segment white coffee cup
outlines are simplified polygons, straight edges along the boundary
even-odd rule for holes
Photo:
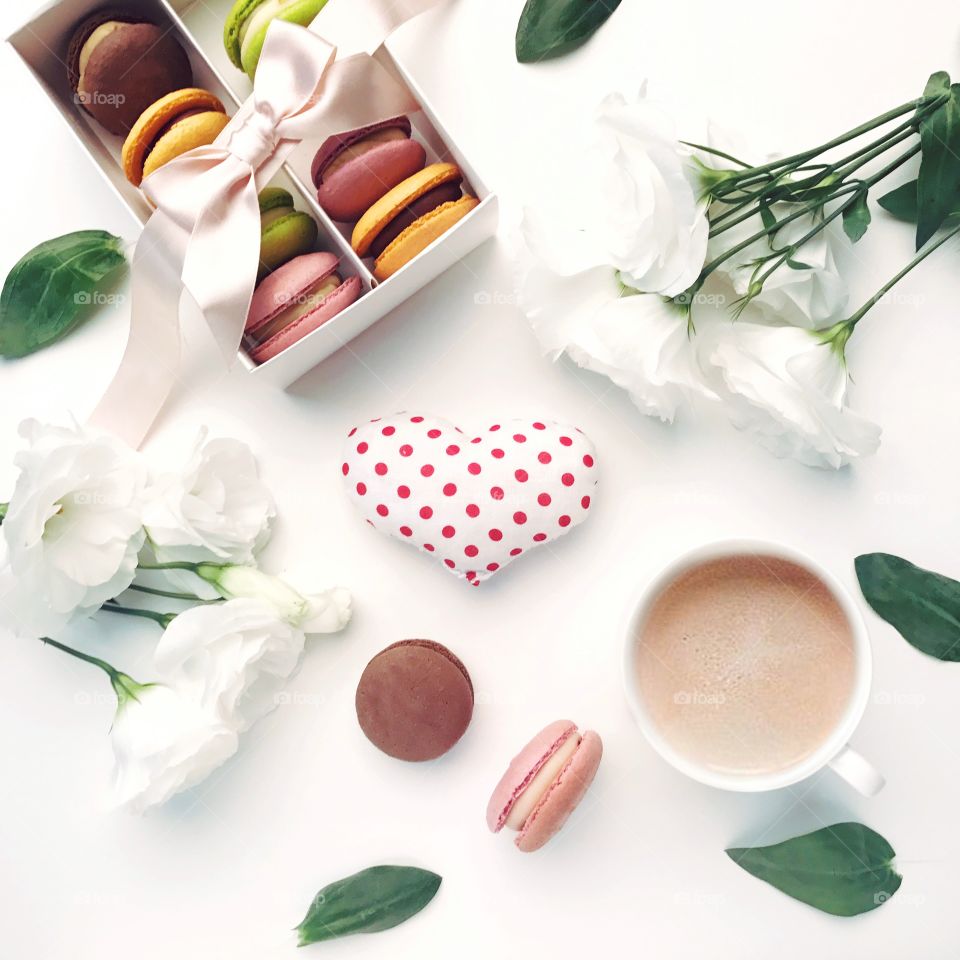
[[[872,655],[866,626],[858,606],[848,591],[830,572],[806,555],[780,544],[757,540],[728,540],[708,544],[687,552],[671,562],[645,586],[629,610],[625,622],[624,688],[631,712],[649,742],[660,755],[677,769],[701,783],[731,791],[758,792],[785,787],[798,782],[828,766],[864,796],[873,796],[884,786],[884,778],[869,762],[849,746],[848,741],[861,720],[869,698],[872,672]],[[708,561],[745,554],[772,556],[796,564],[815,576],[829,588],[849,623],[854,644],[855,672],[853,689],[846,709],[832,732],[812,754],[794,765],[769,773],[736,774],[717,771],[696,763],[680,753],[667,741],[653,722],[638,688],[636,662],[639,635],[655,599],[685,571]]]

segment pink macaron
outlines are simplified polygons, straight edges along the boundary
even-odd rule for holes
[[[547,843],[561,828],[582,799],[594,778],[602,756],[602,742],[598,734],[592,731],[580,733],[576,724],[567,720],[560,720],[548,725],[529,742],[513,760],[492,794],[487,809],[487,823],[491,831],[497,832],[505,827],[517,831],[515,844],[522,852],[533,852]]]
[[[267,276],[256,289],[253,295],[245,327],[244,344],[250,357],[257,363],[269,360],[331,319],[355,301],[361,292],[361,281],[356,275],[342,280],[337,271],[339,259],[328,251],[301,255],[288,262]]]
[[[328,137],[320,147],[312,163],[311,175],[318,192],[318,203],[332,219],[341,222],[355,221],[374,203],[394,187],[424,167],[426,162],[424,146],[410,138],[411,126],[407,117],[400,116]]]

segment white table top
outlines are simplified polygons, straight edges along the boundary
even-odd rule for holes
[[[516,276],[506,244],[491,241],[286,392],[256,386],[238,368],[170,404],[148,449],[173,457],[186,450],[199,423],[252,443],[282,514],[263,566],[307,585],[339,581],[355,590],[356,618],[346,634],[314,640],[286,704],[248,735],[238,756],[200,787],[143,819],[105,811],[111,696],[101,675],[40,646],[0,644],[0,851],[0,954],[13,960],[200,957],[245,960],[293,956],[292,933],[317,888],[377,861],[419,863],[444,875],[442,891],[422,915],[392,932],[311,948],[327,957],[514,957],[535,949],[559,958],[632,953],[652,957],[948,957],[958,943],[956,797],[960,788],[958,667],[927,660],[868,612],[875,650],[874,698],[854,742],[889,778],[882,795],[864,801],[830,774],[762,797],[724,794],[688,781],[665,765],[640,738],[620,694],[621,622],[631,596],[666,559],[699,541],[738,534],[784,540],[813,554],[852,586],[855,554],[882,549],[957,576],[957,382],[956,249],[945,249],[902,285],[900,302],[879,305],[850,345],[855,407],[885,427],[880,453],[849,471],[827,474],[776,460],[708,414],[690,413],[672,428],[644,418],[605,380],[564,362],[550,366],[515,306]],[[800,10],[752,0],[727,8],[701,0],[665,5],[628,0],[588,49],[553,64],[522,68],[513,61],[513,32],[522,1],[458,0],[449,11],[430,13],[401,37],[412,70],[509,211],[529,195],[553,152],[570,149],[568,130],[609,90],[636,90],[644,75],[770,150],[798,149],[919,94],[930,71],[957,68],[956,39],[952,5],[932,0],[915,21],[894,5],[817,0]],[[551,550],[537,552],[478,590],[464,586],[422,557],[364,527],[347,507],[336,468],[344,431],[361,419],[415,407],[473,426],[511,415],[542,415],[577,422],[599,446],[604,476],[593,519]],[[134,239],[137,230],[11,51],[0,60],[7,134],[0,267],[4,273],[31,244],[72,229],[102,227]],[[461,744],[440,762],[415,767],[390,760],[366,743],[352,713],[356,679],[370,656],[389,643],[411,635],[443,641],[467,662],[478,694],[474,722]],[[893,842],[905,878],[900,893],[881,910],[853,920],[831,918],[798,904],[737,869],[722,852],[727,845],[775,841],[845,818],[863,820]],[[524,856],[483,824],[487,796],[510,757],[539,726],[564,715],[601,732],[607,749],[594,788],[563,834],[536,856]],[[22,417],[86,416],[119,359],[128,319],[124,306],[98,316],[52,349],[0,369],[0,493],[10,489],[16,425]],[[879,216],[849,264],[855,303],[871,292],[910,255],[910,230]],[[99,618],[70,637],[138,677],[147,668],[155,628]],[[194,374],[211,359],[208,342],[193,332]],[[5,34],[35,0],[0,16]]]

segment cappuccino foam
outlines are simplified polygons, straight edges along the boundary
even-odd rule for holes
[[[655,726],[672,748],[694,763],[718,772],[745,775],[779,772],[806,759],[831,736],[848,707],[855,682],[855,651],[851,626],[834,594],[817,576],[795,563],[771,556],[744,554],[704,562],[685,571],[655,598],[637,639],[635,666],[640,695]]]

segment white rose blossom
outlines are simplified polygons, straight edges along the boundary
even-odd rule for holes
[[[274,501],[269,491],[259,478],[255,459],[249,447],[238,440],[227,438],[206,440],[206,429],[201,431],[187,464],[181,472],[164,474],[149,488],[144,523],[154,553],[159,560],[188,559],[192,560],[215,559],[249,564],[269,537],[271,521],[275,515]]]
[[[58,632],[77,617],[88,615],[132,583],[144,534],[142,527],[143,502],[147,476],[145,465],[137,453],[114,438],[78,427],[62,428],[27,420],[20,425],[20,434],[29,444],[14,457],[20,472],[0,530],[0,622],[17,635],[34,638]]]
[[[523,299],[527,317],[544,350],[555,360],[564,352],[580,366],[606,376],[628,392],[640,411],[672,422],[680,402],[692,392],[712,397],[695,364],[695,352],[684,311],[657,294],[637,294],[624,287],[610,266],[593,266],[589,257],[579,258],[578,235],[560,234],[529,210],[522,225],[527,246],[538,258],[526,275]]]
[[[694,150],[678,142],[673,122],[666,112],[647,99],[642,91],[640,97],[630,102],[617,93],[608,97],[601,103],[597,117],[600,196],[588,207],[597,210],[595,243],[610,254],[605,261],[619,270],[625,283],[639,291],[673,297],[685,292],[698,278],[706,257],[709,227],[705,201],[699,197],[699,174],[692,161]]]
[[[178,615],[165,630],[154,655],[157,667],[177,688],[198,690],[200,702],[238,734],[244,732],[276,706],[278,693],[300,665],[305,643],[304,633],[279,618],[274,608],[260,600],[235,599],[220,603],[194,607]]]
[[[848,376],[842,350],[815,332],[795,327],[740,321],[715,325],[710,339],[703,345],[704,368],[736,427],[751,434],[778,457],[792,457],[809,466],[838,468],[858,458],[875,452],[879,444],[880,428],[846,408]]]
[[[137,813],[165,802],[173,795],[196,785],[237,751],[238,733],[233,724],[220,718],[200,696],[201,690],[194,686],[177,688],[164,684],[136,684],[120,674],[129,687],[129,694],[121,695],[110,735],[114,757],[113,792],[115,804]]]

